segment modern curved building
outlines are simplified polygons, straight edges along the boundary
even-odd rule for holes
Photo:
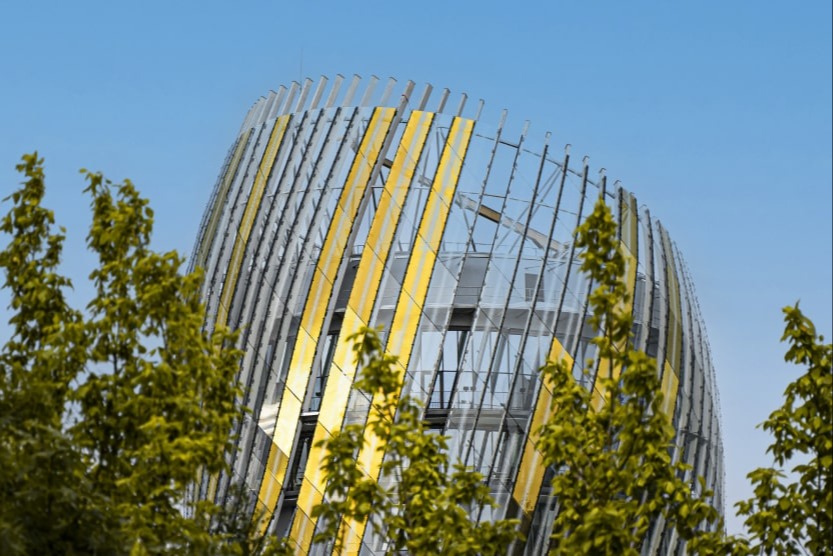
[[[594,354],[587,317],[588,280],[580,273],[573,233],[602,193],[619,222],[621,246],[627,257],[636,345],[658,359],[667,411],[677,431],[674,457],[688,462],[714,492],[714,505],[723,508],[723,458],[717,389],[705,331],[687,267],[665,229],[632,195],[563,149],[550,146],[549,135],[531,135],[526,124],[511,131],[504,111],[493,122],[481,121],[483,103],[406,82],[338,78],[283,87],[254,103],[230,149],[205,213],[191,264],[205,269],[204,297],[209,329],[220,323],[240,330],[242,403],[252,410],[235,432],[239,450],[229,456],[232,476],[204,477],[196,496],[226,502],[230,483],[244,483],[251,494],[249,512],[264,511],[270,532],[290,536],[301,554],[325,551],[310,543],[316,524],[310,511],[322,498],[321,452],[313,443],[367,417],[369,400],[351,387],[357,373],[346,338],[361,326],[382,326],[387,352],[399,355],[409,394],[424,401],[426,422],[449,437],[450,455],[485,475],[498,507],[478,509],[476,519],[520,518],[528,540],[518,554],[545,554],[556,505],[549,488],[550,476],[536,447],[536,429],[552,412],[550,391],[542,387],[537,370],[550,357],[582,362]],[[385,548],[370,528],[357,525],[350,530],[348,549],[353,554],[377,554]],[[644,553],[675,553],[684,549],[671,529],[654,523]],[[364,471],[378,480],[380,460],[370,453],[358,455]],[[575,376],[590,388],[596,387],[575,364]]]

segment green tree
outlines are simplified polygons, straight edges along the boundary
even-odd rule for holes
[[[581,250],[582,269],[596,286],[589,298],[591,314],[589,321],[598,334],[592,341],[596,348],[596,361],[588,361],[584,372],[590,379],[597,362],[608,371],[596,379],[604,398],[594,404],[593,393],[574,379],[570,366],[563,360],[548,363],[542,370],[543,379],[552,388],[555,411],[540,431],[539,447],[547,464],[558,470],[551,485],[560,505],[551,536],[552,554],[588,554],[635,555],[639,553],[652,521],[663,515],[667,524],[675,527],[683,539],[692,540],[688,548],[707,553],[729,550],[720,535],[703,536],[696,529],[702,525],[719,525],[719,514],[709,503],[711,492],[704,490],[697,496],[682,478],[688,466],[672,461],[671,450],[675,431],[662,409],[662,395],[656,360],[635,349],[632,340],[632,317],[627,309],[629,294],[624,282],[625,260],[619,249],[615,220],[601,197],[593,212],[578,229],[577,246]]]
[[[70,406],[70,390],[84,368],[86,357],[86,337],[80,313],[67,306],[63,293],[70,281],[56,272],[60,260],[63,235],[49,232],[54,220],[52,212],[40,206],[44,191],[42,167],[36,156],[26,156],[19,168],[28,179],[23,188],[12,194],[13,208],[0,222],[0,230],[13,236],[0,255],[0,266],[5,272],[4,287],[11,293],[9,322],[14,332],[0,353],[0,553],[94,552],[112,545],[115,526],[110,513],[99,514],[94,508],[102,507],[105,501],[98,497],[88,476],[81,455],[66,430],[65,424]]]
[[[416,556],[451,555],[502,555],[517,537],[517,520],[477,523],[468,518],[470,509],[494,503],[482,475],[459,464],[450,466],[445,436],[428,433],[422,420],[422,406],[410,396],[399,396],[403,383],[402,375],[396,369],[396,356],[385,354],[376,330],[364,328],[351,337],[357,365],[361,367],[360,376],[354,387],[372,398],[376,395],[381,402],[374,406],[367,425],[349,425],[331,438],[318,443],[327,449],[323,464],[327,484],[324,501],[314,509],[313,515],[322,519],[326,525],[313,541],[320,543],[333,543],[336,554],[341,552],[340,522],[342,518],[360,521],[369,520],[375,530],[389,541],[387,554],[409,553]],[[385,456],[378,482],[366,476],[355,458],[365,442],[368,431],[377,436]]]
[[[99,174],[84,172],[93,215],[87,243],[100,262],[90,275],[96,291],[84,314],[68,305],[64,292],[72,283],[58,272],[64,235],[54,231],[54,213],[42,206],[45,187],[42,160],[32,153],[18,167],[27,180],[8,199],[13,205],[0,224],[10,241],[0,253],[0,263],[10,297],[10,338],[0,353],[0,551],[4,554],[244,553],[243,544],[229,534],[211,532],[210,521],[222,519],[220,509],[208,502],[189,504],[185,499],[186,489],[204,473],[217,473],[225,468],[224,455],[232,446],[229,431],[239,412],[234,403],[238,390],[234,379],[240,352],[233,348],[234,336],[221,327],[210,336],[202,332],[203,310],[199,296],[201,274],[180,275],[181,258],[174,252],[159,254],[151,251],[152,211],[129,181],[114,186]]]
[[[234,335],[221,328],[209,337],[202,330],[203,308],[199,301],[200,274],[180,275],[181,258],[175,253],[157,254],[150,249],[153,213],[129,181],[115,186],[98,174],[85,172],[94,215],[87,246],[99,256],[99,265],[90,275],[96,294],[83,313],[71,307],[63,294],[72,283],[58,272],[65,231],[54,232],[54,214],[42,206],[45,188],[42,161],[33,153],[17,167],[27,179],[9,198],[13,206],[0,222],[0,230],[11,238],[0,254],[9,300],[11,336],[0,352],[0,554],[62,554],[81,553],[290,554],[287,543],[258,535],[257,521],[237,509],[186,501],[186,489],[203,475],[223,471],[232,421],[239,416],[234,378],[239,361]],[[552,483],[561,508],[554,522],[551,546],[554,554],[638,554],[651,522],[661,516],[687,540],[689,552],[703,554],[830,554],[833,531],[833,375],[831,349],[797,307],[785,308],[787,361],[808,367],[806,373],[787,387],[784,404],[761,426],[775,437],[770,449],[776,466],[749,473],[756,495],[737,505],[749,531],[749,539],[726,537],[703,483],[697,496],[682,479],[688,467],[670,459],[674,431],[663,411],[656,361],[633,348],[623,259],[616,237],[616,224],[602,199],[577,232],[583,268],[596,286],[590,297],[597,359],[587,363],[588,372],[601,362],[608,375],[599,377],[602,403],[576,381],[564,361],[550,362],[541,370],[559,408],[540,431],[539,449],[558,471]],[[503,554],[518,536],[516,520],[473,524],[470,510],[493,502],[481,475],[448,461],[446,438],[426,432],[419,402],[400,393],[404,384],[394,356],[384,354],[376,330],[364,329],[353,336],[356,360],[362,371],[356,387],[378,401],[366,425],[352,425],[322,444],[328,452],[323,465],[328,482],[324,502],[313,510],[324,525],[314,542],[339,545],[341,519],[366,521],[389,540],[389,554],[405,550],[413,554]],[[367,478],[355,460],[369,432],[381,439],[386,453],[379,482]],[[232,497],[245,505],[247,490],[231,488]]]
[[[833,555],[833,344],[824,344],[824,338],[816,333],[813,323],[796,307],[784,307],[786,328],[782,340],[790,344],[784,360],[806,367],[806,372],[786,387],[784,404],[773,412],[761,426],[775,438],[768,450],[773,456],[775,467],[759,468],[748,475],[754,489],[754,497],[737,504],[738,514],[746,517],[745,524],[750,535],[751,553]],[[788,474],[784,469],[794,464]]]

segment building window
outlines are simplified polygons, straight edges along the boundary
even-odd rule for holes
[[[314,428],[310,427],[309,430],[302,428],[289,471],[287,478],[287,490],[286,494],[287,498],[296,498],[301,486],[303,480],[305,469],[307,463],[312,442]]]
[[[312,412],[319,412],[330,368],[332,362],[339,333],[336,331],[327,335],[325,339],[323,355],[320,359],[320,363],[314,368],[315,377],[308,392],[305,407],[305,411]]]
[[[469,334],[469,330],[449,330],[445,336],[440,356],[439,366],[433,380],[430,400],[427,409],[432,410],[446,410],[450,409],[458,373],[465,350]]]

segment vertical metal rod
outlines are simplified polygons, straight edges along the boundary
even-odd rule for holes
[[[369,81],[364,94],[360,102],[360,106],[365,107],[369,105],[371,98],[379,79],[376,75],[372,75]]]
[[[244,119],[240,129],[238,135],[242,134],[243,132],[251,127],[252,118],[254,110],[255,105],[252,105],[248,111]]]
[[[420,111],[424,111],[428,101],[433,89],[433,87],[430,83],[426,83],[423,93],[419,101],[416,109]]]
[[[387,103],[395,85],[397,82],[396,78],[390,77],[386,86],[382,94],[382,96],[378,104],[380,106],[385,106]]]
[[[255,119],[255,124],[257,125],[263,123],[265,119],[264,114],[265,116],[265,110],[267,102],[265,97],[260,97],[257,102],[257,109]]]
[[[287,90],[285,86],[281,85],[278,89],[275,102],[269,115],[269,119],[276,118],[279,112],[280,107],[286,94]]]
[[[274,91],[270,91],[267,97],[267,105],[265,111],[265,119],[269,120],[274,109],[277,99],[277,93]]]
[[[305,103],[309,93],[312,82],[313,81],[309,78],[304,79],[302,90],[297,103],[293,112],[296,113],[300,113],[304,108]]]
[[[350,84],[343,100],[342,106],[347,107],[352,103],[353,99],[361,78],[358,74],[354,74]]]
[[[290,108],[293,104],[298,93],[300,85],[298,82],[293,81],[290,86],[285,102],[280,112],[281,115],[286,114],[291,112],[291,108]]]
[[[400,98],[400,103],[404,106],[409,102],[415,86],[414,82],[409,79],[406,83]]]
[[[441,95],[436,112],[438,113],[442,113],[445,107],[445,105],[450,94],[450,90],[448,88],[444,88]]]
[[[322,75],[320,78],[319,83],[312,98],[309,109],[313,110],[317,108],[321,98],[324,90],[328,81],[327,77]]]
[[[592,278],[588,282],[587,293],[583,304],[580,316],[579,325],[574,338],[574,342],[572,346],[567,346],[568,351],[573,347],[573,353],[577,353],[579,345],[581,341],[581,335],[584,328],[588,308],[589,296],[594,286]],[[583,158],[583,172],[582,189],[579,213],[579,217],[576,225],[577,229],[582,222],[581,219],[584,203],[586,199],[586,186],[588,182],[592,184],[589,179],[589,156],[585,155]],[[591,390],[595,384],[596,377],[594,372],[590,386]],[[577,236],[576,234],[573,244],[573,249],[575,246]],[[574,250],[570,258],[572,262],[574,254]],[[559,315],[561,309],[559,307]],[[568,283],[565,279],[565,284]],[[577,300],[579,295],[576,295]]]
[[[519,252],[516,261],[516,267],[510,278],[499,325],[492,327],[497,336],[495,346],[488,349],[488,353],[478,353],[486,363],[480,367],[486,370],[483,379],[484,387],[475,411],[472,432],[465,447],[465,455],[462,459],[463,464],[468,464],[473,448],[473,440],[488,387],[486,386],[493,373],[496,362],[495,358],[497,353],[497,342],[499,342],[511,298],[512,289],[514,285],[514,279],[521,253]],[[501,203],[500,214],[505,213],[507,202],[511,195],[511,188],[515,179],[518,168],[518,163],[521,153],[521,147],[525,141],[529,125],[527,121],[523,129],[514,153],[512,167],[506,184],[505,193]],[[494,232],[485,273],[484,283],[490,276],[490,272],[495,272],[494,267],[495,263],[494,250],[499,241],[500,227],[496,225]],[[477,309],[473,318],[473,326],[476,325],[486,303],[483,298],[485,289],[484,287],[478,300]],[[462,93],[459,113],[465,103],[466,94]]]
[[[467,100],[467,96],[466,92],[461,94],[460,102],[459,104],[455,115],[458,117],[461,117],[464,108]],[[526,131],[525,129],[524,133],[524,135]]]
[[[479,121],[483,107],[484,107],[484,101],[483,99],[479,99],[478,104],[474,118],[477,121]],[[549,138],[550,134],[551,133],[547,132],[547,141]]]
[[[342,83],[344,78],[341,74],[337,74],[334,80],[333,86],[327,99],[324,108],[329,108],[333,106],[336,99]]]

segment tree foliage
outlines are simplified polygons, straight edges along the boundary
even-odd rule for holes
[[[0,353],[0,551],[4,554],[96,553],[111,554],[238,552],[238,545],[210,531],[209,522],[220,510],[206,501],[186,509],[185,490],[198,479],[200,472],[217,473],[225,467],[224,454],[232,445],[228,432],[236,415],[234,378],[240,353],[232,346],[235,337],[223,328],[208,336],[202,331],[203,309],[199,297],[200,273],[180,275],[181,258],[174,252],[159,254],[149,249],[153,212],[129,181],[114,186],[99,174],[84,172],[93,215],[87,243],[100,262],[90,276],[96,290],[84,313],[69,306],[65,293],[72,283],[58,272],[64,236],[54,230],[54,213],[41,205],[45,190],[42,160],[32,153],[17,167],[27,180],[7,199],[12,205],[0,224],[10,241],[0,253],[0,263],[10,297],[10,338]]]
[[[619,249],[615,222],[604,200],[600,198],[593,212],[578,229],[577,246],[581,250],[582,268],[595,285],[589,299],[591,326],[600,334],[592,340],[596,347],[596,360],[588,361],[584,373],[590,381],[599,362],[608,373],[597,378],[596,383],[602,394],[601,402],[594,403],[594,393],[575,380],[571,369],[565,360],[550,362],[542,369],[543,380],[552,388],[555,412],[541,430],[539,446],[547,463],[557,470],[551,486],[560,506],[552,530],[551,549],[553,554],[639,554],[652,521],[662,517],[686,540],[698,537],[697,527],[719,524],[719,513],[708,503],[712,492],[702,489],[697,495],[683,478],[688,466],[672,461],[673,426],[662,410],[662,395],[656,360],[635,349],[632,340],[632,316],[626,308],[630,296],[624,282],[625,260]],[[700,541],[704,551],[714,550],[720,539],[715,537],[709,549]]]
[[[12,207],[0,222],[0,230],[10,238],[0,254],[9,304],[10,337],[0,352],[0,554],[291,554],[286,542],[259,535],[258,521],[240,509],[248,503],[247,489],[230,486],[230,498],[242,504],[222,509],[207,501],[187,502],[186,490],[203,476],[225,470],[224,454],[234,446],[228,433],[241,410],[234,405],[239,392],[234,380],[239,361],[234,334],[221,327],[210,336],[202,331],[203,309],[199,299],[201,274],[180,275],[181,258],[174,252],[159,254],[150,249],[153,213],[129,181],[117,185],[84,170],[93,213],[87,244],[99,259],[90,276],[96,293],[83,312],[70,306],[64,294],[73,284],[59,272],[65,233],[42,203],[45,190],[42,160],[32,153],[17,167],[27,180],[8,197]],[[688,552],[703,554],[833,554],[833,353],[797,306],[785,308],[787,361],[806,367],[806,372],[787,387],[784,404],[761,426],[773,436],[773,466],[749,473],[755,496],[736,505],[749,533],[747,538],[727,537],[702,480],[693,488],[683,480],[690,468],[671,459],[674,430],[662,409],[662,395],[656,361],[634,348],[622,258],[611,213],[602,199],[577,232],[583,270],[595,284],[590,303],[596,358],[585,366],[588,379],[596,368],[606,371],[596,381],[600,396],[580,384],[564,361],[549,362],[541,371],[558,409],[540,431],[539,448],[556,471],[552,486],[559,505],[550,545],[553,554],[639,554],[652,521],[661,518],[687,541]],[[404,381],[395,356],[384,353],[377,331],[366,328],[351,337],[360,377],[355,386],[376,401],[366,425],[350,425],[320,445],[327,450],[322,465],[327,481],[324,501],[312,511],[323,523],[314,540],[341,551],[343,520],[365,521],[388,540],[388,554],[503,554],[519,536],[517,520],[477,523],[470,514],[493,502],[482,475],[448,461],[446,437],[426,431],[419,402],[401,393]],[[369,478],[355,458],[372,434],[385,452],[379,481]]]
[[[775,466],[756,469],[748,475],[754,489],[754,497],[737,504],[738,514],[746,517],[745,524],[750,536],[752,553],[783,554],[833,554],[833,344],[824,344],[824,338],[816,333],[814,325],[796,306],[783,308],[786,326],[782,340],[789,343],[785,361],[806,367],[805,373],[787,386],[783,405],[774,411],[761,426],[775,438],[767,451],[772,454]],[[785,468],[792,464],[792,468],[785,474]]]
[[[754,488],[754,498],[737,503],[738,514],[746,517],[747,537],[727,536],[701,477],[694,491],[684,479],[690,466],[671,460],[674,431],[662,409],[662,395],[656,361],[633,348],[632,319],[626,307],[630,299],[623,280],[625,261],[619,250],[615,221],[602,199],[578,230],[577,246],[582,249],[582,268],[596,286],[590,297],[590,323],[599,334],[594,340],[597,360],[588,362],[584,373],[589,379],[600,361],[609,374],[596,378],[603,400],[594,404],[594,394],[577,382],[564,361],[550,362],[541,371],[552,390],[557,411],[542,428],[539,447],[558,472],[553,479],[553,494],[558,497],[559,511],[554,523],[551,544],[553,554],[639,554],[651,522],[661,517],[687,541],[687,551],[697,554],[832,554],[833,518],[833,363],[830,344],[826,344],[797,306],[784,308],[786,327],[783,339],[791,344],[784,359],[806,367],[806,372],[786,388],[784,405],[772,413],[761,426],[774,436],[771,452],[777,467],[757,469],[748,475]],[[783,468],[797,460],[788,474]]]
[[[410,396],[399,396],[403,383],[401,373],[396,370],[396,356],[385,354],[376,329],[364,328],[351,337],[357,365],[361,367],[361,375],[354,387],[372,398],[381,400],[372,410],[366,425],[349,425],[331,438],[318,442],[327,450],[323,465],[327,484],[324,501],[314,509],[313,515],[322,519],[326,527],[314,538],[315,542],[333,544],[335,553],[341,553],[343,538],[338,529],[342,518],[361,522],[367,520],[388,542],[387,554],[409,553],[416,556],[451,555],[502,555],[518,536],[516,519],[477,523],[469,517],[470,510],[493,503],[483,476],[459,464],[450,466],[445,436],[428,433],[422,419],[422,406]],[[367,476],[355,458],[366,441],[369,432],[381,439],[380,448],[385,454],[379,482]]]

